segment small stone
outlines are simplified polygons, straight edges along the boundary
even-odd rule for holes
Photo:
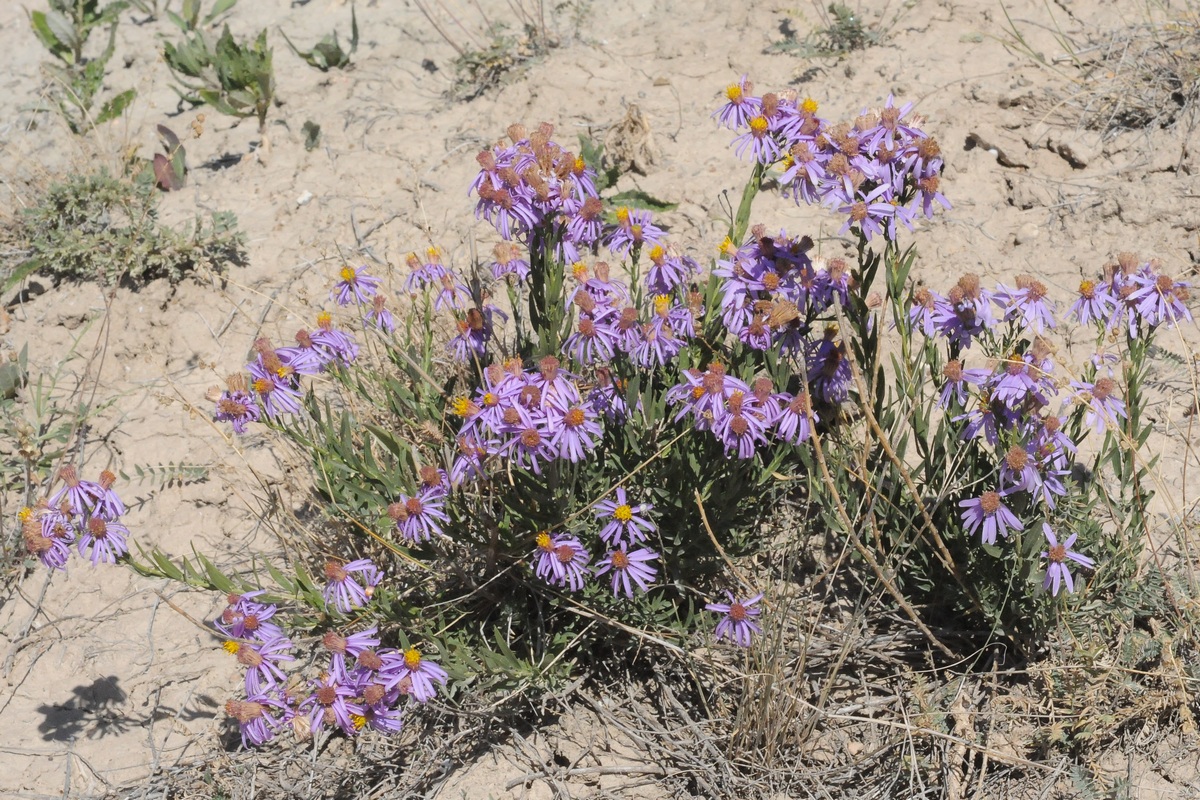
[[[1019,245],[1031,242],[1040,235],[1040,230],[1037,225],[1031,222],[1027,222],[1020,227],[1015,236],[1015,244]]]
[[[306,190],[297,198],[296,202],[298,206],[305,206],[315,197],[311,191]]]

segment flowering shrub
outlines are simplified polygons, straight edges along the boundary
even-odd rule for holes
[[[1028,650],[1076,592],[1113,592],[1136,559],[1147,501],[1143,378],[1155,333],[1190,318],[1187,284],[1172,279],[1158,263],[1122,254],[1063,312],[1036,275],[988,287],[974,274],[937,287],[911,280],[917,252],[900,241],[949,203],[941,191],[941,149],[909,105],[888,104],[840,124],[817,117],[817,103],[785,93],[756,96],[745,78],[729,87],[715,118],[734,132],[733,150],[754,164],[738,210],[712,264],[704,267],[643,208],[608,208],[597,190],[595,168],[554,140],[552,126],[510,127],[507,139],[481,152],[470,192],[498,238],[491,261],[456,269],[436,245],[410,256],[397,314],[366,267],[345,266],[329,297],[338,306],[282,348],[258,339],[251,360],[216,400],[215,416],[241,434],[266,424],[310,457],[332,514],[377,542],[371,558],[327,560],[322,589],[301,566],[293,579],[271,569],[279,597],[235,583],[206,563],[176,565],[156,553],[141,570],[230,592],[229,605],[215,624],[245,672],[244,696],[226,706],[248,744],[262,744],[286,726],[306,735],[329,729],[398,731],[406,708],[453,689],[452,676],[494,669],[550,670],[585,637],[571,622],[586,619],[681,642],[700,635],[694,609],[703,601],[715,639],[750,648],[771,622],[770,580],[711,601],[736,576],[722,574],[733,556],[764,546],[748,534],[783,491],[807,499],[812,525],[846,541],[864,569],[938,649],[954,655],[927,620],[964,612]],[[753,202],[769,176],[787,200],[821,206],[840,218],[851,256],[820,254],[811,238],[750,224]],[[81,505],[58,510],[59,494],[32,516],[41,526],[29,549],[48,554],[46,520],[61,517],[91,543],[92,560],[114,560],[124,530],[98,512],[99,496],[68,482]],[[313,632],[327,653],[307,680],[291,673],[295,629]],[[1095,349],[1078,365],[1051,337],[1064,325],[1094,332]],[[479,662],[462,652],[472,629],[496,631],[472,643],[494,651]],[[451,668],[443,669],[400,633],[403,626]],[[1127,561],[1099,577],[1115,552]],[[320,393],[305,378],[325,376]]]

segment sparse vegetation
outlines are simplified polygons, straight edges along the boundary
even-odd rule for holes
[[[158,218],[158,194],[152,180],[134,180],[101,170],[92,174],[71,174],[50,185],[3,230],[3,237],[18,257],[20,265],[4,278],[5,289],[34,273],[59,280],[97,281],[108,286],[125,280],[137,285],[160,277],[176,282],[186,277],[206,278],[223,273],[229,264],[240,264],[244,256],[242,237],[232,212],[217,212],[205,217],[198,214],[191,225],[179,230],[163,225]]]

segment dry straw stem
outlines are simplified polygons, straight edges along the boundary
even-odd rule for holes
[[[853,523],[848,514],[840,493],[829,471],[824,454],[820,436],[817,432],[811,408],[806,406],[806,414],[809,420],[814,450],[824,483],[834,500],[836,510],[854,547],[870,567],[886,590],[904,611],[907,616],[936,648],[952,659],[957,654],[938,639],[934,633],[924,623],[917,612],[902,594],[871,552],[862,542]],[[807,374],[807,363],[801,366]]]

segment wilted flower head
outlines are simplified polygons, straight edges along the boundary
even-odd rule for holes
[[[323,591],[325,602],[345,614],[368,603],[376,587],[385,574],[368,559],[361,559],[347,563],[342,563],[336,560],[327,560],[324,571],[327,583]]]

